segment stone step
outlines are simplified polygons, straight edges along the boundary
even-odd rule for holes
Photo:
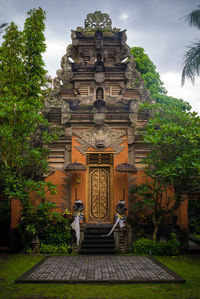
[[[115,253],[115,243],[114,239],[113,234],[108,237],[104,236],[109,233],[113,225],[114,224],[91,224],[87,226],[87,227],[84,234],[84,239],[82,243],[81,253],[88,254],[111,254]]]
[[[101,234],[105,234],[109,232],[110,232],[111,228],[103,228],[99,229],[95,228],[89,228],[91,229],[87,229],[86,232],[87,233],[94,233]]]
[[[109,243],[107,244],[113,243],[114,245],[114,240],[115,239],[111,238],[105,237],[107,238],[95,238],[93,239],[89,238],[85,238],[83,242],[85,243],[83,244],[89,243],[90,245],[91,241],[93,243],[100,244],[104,243],[103,244]]]
[[[114,249],[97,249],[89,248],[91,249],[87,249],[81,250],[82,255],[83,254],[113,254],[115,253]]]
[[[113,250],[114,248],[114,244],[94,244],[96,243],[92,244],[87,244],[86,242],[86,245],[83,241],[82,245],[82,249],[95,249],[93,248],[98,249],[103,249],[101,248],[106,249],[112,248]]]
[[[113,235],[109,236],[107,236],[105,235],[109,233],[107,232],[93,233],[89,233],[85,232],[84,237],[86,239],[96,239],[94,238],[98,239],[102,238],[100,239],[112,239],[113,237]]]

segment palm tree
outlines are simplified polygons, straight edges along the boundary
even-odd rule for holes
[[[189,46],[188,45],[189,50],[185,52],[183,65],[184,65],[182,72],[182,86],[184,85],[186,77],[187,78],[189,78],[192,82],[194,85],[195,77],[196,75],[200,75],[200,41],[194,43]],[[200,5],[199,5],[196,10],[194,10],[184,18],[188,22],[189,26],[193,26],[197,28],[198,29],[200,29]]]
[[[1,29],[9,24],[5,23],[2,23],[1,25],[0,23],[0,32],[1,34]]]

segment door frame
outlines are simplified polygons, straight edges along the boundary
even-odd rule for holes
[[[91,221],[88,220],[89,216],[88,213],[89,215],[89,181],[90,177],[89,172],[90,167],[97,168],[101,168],[105,167],[110,168],[110,202],[111,216],[111,220],[108,222],[100,222],[101,223],[113,223],[114,210],[113,201],[113,186],[114,180],[113,182],[114,176],[113,169],[113,165],[109,164],[88,164],[86,167],[86,214],[85,212],[86,218],[86,223],[99,223],[99,222]]]

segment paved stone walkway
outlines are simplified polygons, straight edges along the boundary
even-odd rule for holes
[[[28,271],[23,276],[16,280],[16,282],[49,282],[72,283],[125,283],[148,282],[184,282],[184,280],[154,259],[141,256],[134,256],[128,255],[120,256],[111,255],[113,256],[97,256],[87,255],[83,256],[60,256],[48,257]]]

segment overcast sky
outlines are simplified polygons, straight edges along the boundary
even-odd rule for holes
[[[71,29],[75,29],[79,26],[84,26],[84,21],[88,13],[98,10],[109,14],[112,21],[113,27],[121,28],[122,30],[127,29],[128,43],[130,47],[134,46],[143,47],[150,58],[156,66],[161,78],[164,83],[169,95],[189,101],[194,110],[200,113],[200,78],[197,78],[193,86],[188,80],[182,88],[181,83],[182,58],[186,50],[188,45],[200,39],[200,31],[187,25],[183,18],[200,4],[199,0],[100,0],[98,1],[92,0],[0,0],[0,23],[14,21],[21,30],[26,17],[26,13],[29,9],[41,7],[45,10],[47,15],[46,22],[46,31],[45,31],[47,47],[47,51],[44,56],[47,70],[52,77],[56,77],[56,70],[60,68],[60,61],[62,57],[66,52],[67,45],[71,43]]]

